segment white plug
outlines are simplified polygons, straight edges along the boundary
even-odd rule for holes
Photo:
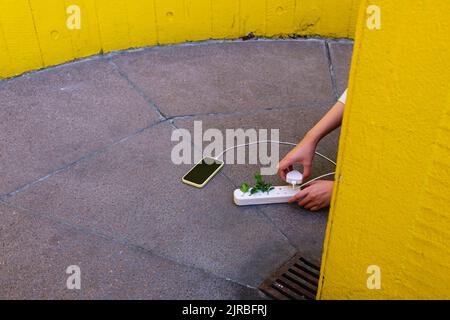
[[[286,176],[286,182],[290,184],[295,188],[295,186],[301,184],[303,180],[303,175],[299,171],[295,170],[288,172]]]

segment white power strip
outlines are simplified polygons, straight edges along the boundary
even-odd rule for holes
[[[240,206],[253,205],[268,204],[287,203],[289,199],[297,193],[301,189],[297,188],[293,188],[292,186],[278,186],[269,192],[259,192],[252,195],[248,192],[244,193],[239,189],[234,190],[234,201],[236,205]]]

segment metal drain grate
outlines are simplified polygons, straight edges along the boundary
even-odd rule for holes
[[[277,300],[314,300],[316,297],[320,273],[320,267],[302,257],[301,253],[298,253],[283,265],[259,286],[260,290],[270,297]]]

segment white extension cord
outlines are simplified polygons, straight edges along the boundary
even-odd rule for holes
[[[281,186],[275,187],[272,191],[267,193],[263,192],[257,193],[252,195],[247,192],[245,193],[238,189],[234,190],[234,200],[237,205],[251,205],[264,204],[285,203],[303,187],[315,181],[328,176],[334,175],[336,172],[332,172],[321,175],[302,184],[298,187],[295,186],[299,180],[301,183],[302,176],[300,172],[300,178],[295,178],[289,182],[293,184],[293,186]],[[265,140],[261,141],[258,141],[237,145],[226,149],[213,159],[219,160],[224,154],[230,150],[242,147],[263,143],[273,143],[283,145],[287,145],[296,146],[296,144],[289,142],[270,140]],[[336,162],[327,157],[319,152],[315,151],[315,154],[321,157],[336,166]]]

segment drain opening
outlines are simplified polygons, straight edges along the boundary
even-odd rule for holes
[[[259,286],[259,289],[268,296],[276,300],[315,300],[318,288],[320,273],[320,268],[314,263],[306,259],[299,253],[298,253],[277,270]]]

